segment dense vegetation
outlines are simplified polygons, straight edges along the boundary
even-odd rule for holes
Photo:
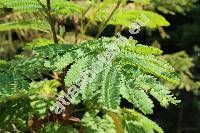
[[[182,119],[185,106],[190,107],[194,110],[194,118],[200,109],[198,95],[199,97],[200,78],[198,73],[199,49],[199,21],[197,16],[200,9],[199,1],[195,0],[170,0],[166,1],[154,0],[136,0],[132,1],[120,0],[104,0],[103,2],[99,0],[72,1],[62,0],[1,0],[0,3],[0,58],[0,132],[65,132],[74,133],[78,132],[93,133],[113,133],[152,133],[175,132],[179,133],[186,132],[199,132],[198,124],[194,125],[189,123],[189,127],[182,127]],[[170,114],[175,115],[178,109],[178,120],[173,123],[178,125],[170,125]],[[188,23],[174,21],[177,19],[184,19],[189,12]],[[165,114],[164,109],[159,107],[167,108],[166,116],[163,119],[160,115]],[[192,102],[191,106],[188,106],[188,102]],[[185,113],[186,118],[189,114]],[[199,119],[195,120],[197,124]]]

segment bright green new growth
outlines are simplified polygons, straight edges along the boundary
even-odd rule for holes
[[[88,71],[92,71],[90,65],[98,60],[96,55],[100,54],[106,51],[106,47],[113,44],[118,47],[119,47],[120,51],[116,57],[112,60],[112,64],[105,66],[104,67],[103,71],[96,75],[97,81],[89,84],[84,88],[80,95],[79,100],[83,100],[86,102],[92,98],[96,99],[93,103],[97,102],[101,107],[108,109],[115,109],[119,106],[120,102],[120,95],[126,99],[133,104],[135,108],[139,108],[142,112],[146,114],[153,113],[153,103],[149,96],[150,94],[154,97],[159,101],[162,106],[167,107],[169,103],[175,104],[179,102],[174,98],[170,92],[157,78],[162,78],[167,80],[173,83],[179,83],[179,79],[175,76],[174,69],[165,61],[156,55],[160,54],[162,52],[155,48],[151,47],[143,46],[132,43],[127,40],[123,42],[118,38],[112,37],[114,38],[103,38],[96,40],[83,43],[83,44],[71,51],[75,55],[72,59],[72,54],[64,54],[60,58],[55,60],[51,62],[52,66],[59,66],[59,70],[64,69],[60,66],[66,66],[72,63],[71,69],[69,69],[65,78],[66,87],[70,87],[78,81],[82,82],[80,76],[81,72],[86,69],[88,69]],[[56,52],[56,46],[51,45],[54,47],[49,46],[45,46],[36,48],[36,54],[38,51],[38,55],[43,54],[42,51],[49,51],[44,49],[48,47],[52,47],[52,54],[59,55]],[[80,55],[79,51],[85,52]],[[88,95],[89,93],[91,97],[84,97]],[[58,70],[56,67],[52,70]],[[77,61],[73,64],[73,60]],[[96,86],[95,88],[89,86]],[[51,58],[47,59],[51,61]]]
[[[71,68],[67,70],[67,74],[65,78],[65,85],[70,88],[78,82],[81,83],[79,87],[83,88],[78,97],[73,98],[74,104],[76,104],[83,102],[89,107],[94,107],[101,110],[114,111],[120,108],[121,98],[124,98],[133,104],[133,108],[137,108],[145,114],[152,114],[154,105],[150,97],[150,95],[159,101],[162,106],[167,107],[170,103],[175,104],[179,103],[171,93],[166,86],[165,86],[157,79],[162,78],[173,83],[178,83],[179,79],[175,76],[173,68],[165,61],[158,56],[163,52],[156,48],[144,46],[136,44],[136,41],[113,37],[111,38],[102,38],[95,40],[85,42],[78,46],[74,45],[48,45],[36,47],[34,48],[36,55],[32,58],[21,58],[8,62],[1,61],[1,72],[7,69],[6,73],[10,74],[14,73],[15,75],[5,80],[1,78],[0,82],[3,89],[1,89],[1,102],[8,103],[11,99],[16,98],[20,100],[25,97],[29,99],[29,106],[33,109],[28,112],[32,114],[36,113],[43,118],[45,117],[45,112],[48,108],[52,111],[53,103],[56,101],[55,96],[58,92],[54,91],[60,84],[59,82],[50,80],[39,82],[33,82],[29,87],[30,80],[42,80],[44,75],[49,75],[49,71],[57,71],[58,73],[67,66]],[[114,55],[111,61],[103,65],[103,69],[96,74],[91,82],[84,83],[88,80],[84,80],[79,76],[84,76],[82,72],[87,71],[91,73],[98,70],[92,68],[92,64],[98,61],[98,55],[103,53]],[[151,127],[144,127],[146,121],[143,122],[135,125],[135,122],[125,122],[124,132],[130,128],[134,128],[136,130],[143,130],[147,132],[154,129]],[[22,82],[26,82],[26,87],[20,86]],[[16,81],[17,76],[24,78]],[[127,119],[132,119],[127,116],[126,115]],[[11,86],[14,82],[15,86]],[[85,125],[86,129],[89,126]],[[9,93],[5,92],[11,90]],[[104,55],[107,57],[110,55]]]

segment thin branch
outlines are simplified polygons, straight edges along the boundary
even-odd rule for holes
[[[67,40],[66,42],[61,36],[57,35],[57,38],[64,43],[67,44]]]
[[[47,0],[47,14],[51,28],[53,35],[54,43],[57,44],[58,44],[58,39],[56,34],[55,25],[55,21],[52,16],[51,11],[51,5],[50,0]]]
[[[85,16],[92,6],[91,4],[90,4],[87,9],[83,12],[82,17],[86,17]]]
[[[83,23],[84,19],[85,16],[92,6],[91,3],[88,8],[83,12],[81,19],[81,33],[84,34],[85,34],[85,31],[83,25],[84,21]]]
[[[65,93],[67,93],[67,89],[66,88],[64,78],[65,80],[65,76],[67,73],[67,67],[63,69],[62,72],[64,72],[60,74],[60,78],[61,88]]]
[[[107,24],[114,14],[119,7],[121,2],[120,0],[119,0],[117,4],[111,13],[108,17],[103,23],[100,27],[100,29],[95,38],[98,38],[105,28]]]
[[[39,4],[40,4],[44,11],[47,15],[47,21],[49,22],[51,29],[53,37],[54,43],[57,44],[58,44],[58,39],[56,34],[55,25],[55,21],[51,13],[51,4],[50,0],[47,0],[47,10],[45,6],[45,4],[44,6],[40,0],[37,0]]]
[[[88,22],[87,21],[86,26],[83,27],[85,27],[83,33],[84,34],[85,34],[88,27],[90,23],[89,19]],[[93,16],[95,16],[100,9],[101,5],[102,6],[101,2],[97,9],[94,13]],[[91,4],[91,6],[92,6],[92,5]]]

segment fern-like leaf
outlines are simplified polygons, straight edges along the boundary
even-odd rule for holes
[[[128,53],[124,53],[126,54],[122,56],[122,64],[133,64],[131,65],[136,66],[140,68],[144,71],[165,79],[173,83],[178,84],[180,82],[179,78],[177,78],[176,74],[174,72],[170,72],[170,69],[164,69],[163,66],[157,65],[157,63],[153,63],[150,61],[151,62],[146,61],[151,58],[149,56],[145,56],[132,53],[126,52]],[[155,59],[152,60],[156,61]],[[167,64],[166,66],[168,66]]]
[[[0,8],[12,8],[14,12],[38,12],[42,10],[42,8],[37,1],[38,0],[1,0],[0,4],[2,7]]]
[[[80,77],[81,79],[81,74],[87,67],[88,66],[91,64],[91,60],[92,60],[91,56],[86,56],[86,57],[79,60],[78,62],[71,66],[71,69],[67,72],[67,76],[65,78],[65,82],[66,86],[72,86],[73,84],[74,83],[75,83],[81,80]]]
[[[120,90],[119,92],[120,75],[116,69],[117,69],[117,68],[110,66],[105,70],[105,72],[103,74],[102,84],[101,97],[102,103],[103,103],[105,107],[113,109],[116,109],[118,107],[120,100]]]
[[[92,113],[86,112],[83,117],[82,119],[84,131],[88,133],[102,133],[107,132],[112,133],[116,133],[115,126],[114,128],[113,120],[109,117],[111,116],[106,115],[102,116],[104,117],[102,118],[98,116],[94,113]]]
[[[0,25],[0,31],[5,31],[15,29],[32,29],[41,31],[46,32],[50,31],[50,27],[45,21],[37,20],[27,20],[25,21],[19,21],[9,22],[1,24]]]
[[[124,124],[125,132],[129,133],[130,132],[136,133],[138,132],[151,133],[155,133],[155,131],[159,133],[163,133],[163,131],[157,124],[141,114],[133,110],[127,109],[123,109],[125,110],[122,110],[123,121],[121,122]]]

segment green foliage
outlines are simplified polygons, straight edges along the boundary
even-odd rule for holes
[[[129,9],[124,6],[124,8],[120,8],[116,11],[108,22],[107,24],[116,25],[121,25],[126,27],[130,27],[132,24],[133,23],[140,22],[146,27],[152,28],[156,28],[160,26],[169,26],[169,23],[165,18],[158,14],[150,11],[135,9]],[[114,7],[114,3],[108,4],[105,3],[107,2],[98,4],[92,6],[91,9],[86,15],[92,22],[97,21],[103,22],[109,15],[107,12],[111,10],[109,9]],[[140,1],[140,2],[144,3],[141,1]]]
[[[192,9],[197,1],[198,0],[170,0],[166,1],[158,0],[152,0],[152,3],[151,3],[153,7],[164,13],[169,14],[173,14],[173,16],[176,12],[185,14],[187,12]]]
[[[67,130],[67,133],[77,133],[76,129],[72,128],[74,127],[67,126],[63,126],[57,123],[51,123],[47,125],[46,124],[42,132],[45,133],[50,133],[48,132],[55,133],[66,132]]]
[[[194,93],[198,93],[199,91],[200,85],[200,81],[194,81],[194,77],[190,69],[194,67],[193,59],[187,55],[188,54],[184,51],[182,51],[174,54],[168,55],[164,55],[163,58],[167,60],[174,66],[177,71],[178,74],[181,79],[179,80],[181,81],[179,85],[173,85],[168,83],[168,85],[171,89],[175,89],[177,86],[180,89],[186,89],[188,91],[193,91]]]
[[[78,57],[74,59],[78,61],[75,62],[67,72],[68,73],[65,78],[65,82],[66,86],[71,87],[78,82],[81,82],[82,89],[87,89],[81,92],[82,96],[89,94],[93,97],[97,97],[97,101],[93,101],[98,103],[102,106],[108,109],[115,109],[119,106],[120,94],[120,90],[123,97],[133,103],[134,107],[138,108],[144,113],[152,113],[153,104],[151,100],[148,95],[149,93],[156,98],[160,102],[162,106],[166,107],[170,103],[176,104],[180,101],[175,100],[165,86],[164,86],[158,81],[157,81],[156,77],[165,79],[173,83],[179,83],[179,79],[175,76],[173,68],[167,63],[158,57],[152,54],[160,54],[161,52],[155,48],[151,48],[146,47],[146,51],[139,46],[126,40],[124,42],[120,42],[120,38],[113,38],[103,38],[85,43],[81,44],[79,49],[82,49],[85,53],[83,57]],[[95,73],[91,66],[98,61],[94,55],[101,54],[106,51],[108,46],[113,46],[119,47],[120,51],[112,60],[114,66],[111,67],[111,64],[103,64],[104,69],[95,75],[96,78],[100,78],[100,81],[96,82],[86,83],[81,77],[81,72],[82,74],[86,68],[90,73]],[[36,47],[36,51],[40,55],[40,51],[47,51],[49,50],[44,50],[50,46],[43,46],[38,48],[41,50],[39,51]],[[113,56],[117,49],[110,49]],[[92,88],[90,85],[94,86],[95,83],[97,83],[99,87]],[[59,66],[64,66],[62,61],[61,65],[54,62]],[[66,65],[70,65],[67,59],[66,61]],[[86,100],[90,97],[82,99],[83,100],[88,101]],[[76,53],[77,49],[74,49],[75,53]],[[86,55],[91,54],[90,57]],[[130,49],[133,48],[130,53]],[[128,74],[127,71],[131,71]],[[118,86],[124,86],[121,88]],[[57,55],[59,52],[54,54]],[[130,73],[132,74],[130,77]],[[121,81],[121,85],[119,84]]]
[[[26,46],[23,50],[28,50],[29,54],[19,55],[15,58],[7,62],[2,60],[0,62],[0,108],[2,112],[0,115],[0,130],[12,132],[79,132],[94,132],[98,133],[109,132],[113,132],[127,133],[131,132],[152,133],[156,132],[163,133],[162,129],[157,125],[142,114],[153,114],[153,97],[164,107],[167,107],[170,103],[175,104],[179,103],[171,92],[159,79],[165,80],[174,84],[178,84],[179,80],[172,66],[159,56],[163,52],[159,49],[138,44],[136,40],[129,40],[123,37],[112,37],[108,38],[104,37],[83,42],[78,45],[72,44],[55,44],[50,40],[41,38],[40,37]],[[5,23],[0,24],[0,31],[4,31],[16,29],[31,29],[48,32],[52,30],[54,42],[57,43],[57,37],[64,42],[66,41],[56,34],[65,26],[58,25],[63,22],[54,21],[54,16],[59,19],[67,17],[72,18],[73,23],[81,27],[80,32],[84,33],[87,29],[87,25],[83,26],[86,21],[89,25],[93,20],[97,23],[102,22],[101,25],[120,25],[128,27],[135,21],[139,21],[150,20],[144,25],[150,28],[155,28],[169,25],[168,21],[161,16],[155,13],[141,9],[129,10],[125,7],[120,7],[120,3],[126,5],[126,1],[116,1],[107,0],[104,2],[95,2],[87,1],[85,5],[81,2],[71,2],[64,0],[54,0],[50,1],[51,9],[47,11],[48,5],[46,0],[2,0],[0,3],[0,9],[12,9],[12,13],[20,13],[22,17],[16,21],[12,21],[6,20]],[[72,103],[59,115],[54,114],[54,104],[59,101],[58,96],[64,92],[70,95],[73,90],[75,85],[80,91],[77,96],[72,98]],[[115,6],[117,2],[120,8],[109,17],[107,11]],[[122,109],[122,99],[130,103],[132,109]],[[23,18],[23,14],[30,14],[37,17],[31,20]],[[149,0],[135,1],[140,6],[149,4]],[[76,14],[80,21],[76,22]],[[137,113],[134,109],[138,109]],[[84,112],[79,114],[80,111]],[[73,109],[77,107],[77,110]]]
[[[53,44],[53,40],[51,40],[43,38],[39,38],[34,40],[33,40],[29,43],[28,43],[22,48],[25,50],[31,50],[35,48],[35,47],[48,45],[49,44]]]
[[[125,109],[127,110],[122,110],[122,114],[120,115],[124,116],[120,118],[122,118],[122,123],[124,127],[125,125],[125,132],[129,133],[130,132],[136,133],[139,132],[144,133],[142,132],[150,133],[154,133],[155,131],[159,133],[163,133],[163,131],[157,124],[150,120],[148,118],[133,110]]]
[[[0,126],[0,130],[1,129],[9,131],[13,131],[14,130],[12,126],[13,125],[17,126],[17,129],[20,129],[20,131],[27,129],[26,120],[32,116],[35,115],[39,116],[40,118],[44,118],[46,115],[46,111],[49,110],[53,111],[53,107],[55,103],[55,100],[56,88],[61,85],[58,81],[54,80],[43,80],[45,81],[37,82],[32,82],[29,88],[29,90],[23,93],[18,92],[16,93],[14,92],[10,95],[3,99],[5,100],[1,102],[0,106],[3,112],[0,116],[0,121],[1,119],[2,123]],[[20,91],[20,89],[17,90]],[[2,101],[2,96],[1,99]],[[9,114],[7,113],[10,112]]]
[[[60,71],[69,64],[71,67],[67,72],[65,79],[65,83],[69,88],[79,82],[81,83],[79,87],[83,90],[78,97],[74,98],[85,103],[90,103],[89,106],[96,103],[95,107],[110,110],[116,110],[120,104],[120,95],[134,105],[134,108],[137,108],[145,114],[149,114],[153,113],[153,103],[149,96],[150,94],[157,99],[163,107],[167,107],[169,103],[177,104],[179,101],[175,99],[168,89],[157,80],[157,78],[162,78],[175,83],[179,82],[178,78],[174,75],[174,71],[168,63],[157,56],[161,51],[152,47],[137,45],[135,41],[125,39],[123,42],[120,38],[112,37],[114,38],[102,38],[95,40],[82,43],[80,46],[68,45],[49,45],[37,47],[34,48],[36,55],[34,58],[21,59],[20,57],[17,61],[13,61],[6,63],[2,61],[2,68],[5,69],[7,64],[11,64],[9,71],[17,73],[23,77],[25,81],[30,82],[29,79],[43,79],[43,74],[47,74],[51,71]],[[45,118],[47,109],[53,110],[53,103],[55,102],[56,88],[60,85],[56,80],[48,81],[36,82],[31,82],[29,89],[23,96],[17,98],[21,98],[26,97],[30,100],[29,105],[32,109],[29,114],[36,114],[41,118]],[[109,60],[103,64],[103,69],[99,72],[96,65],[102,65],[100,64],[93,65],[100,62],[98,60],[99,55],[104,55],[104,58]],[[85,75],[84,71],[88,71],[92,74],[96,74],[92,80],[88,79],[88,76],[84,81]],[[10,92],[10,97],[15,96],[14,92]],[[21,81],[15,81],[17,85],[20,85]],[[96,66],[96,70],[92,67]],[[13,88],[17,90],[21,88]],[[90,83],[85,81],[90,80]],[[5,84],[3,81],[1,84]],[[71,92],[70,88],[68,92]],[[20,93],[16,94],[20,96]],[[99,119],[98,117],[93,119]]]
[[[33,109],[33,114],[38,114],[40,118],[44,118],[46,114],[47,110],[48,109],[52,111],[53,111],[54,107],[53,107],[55,103],[55,97],[57,93],[57,87],[61,86],[60,85],[60,83],[58,81],[54,80],[43,80],[45,81],[37,82],[32,82],[30,85],[30,89],[34,91],[33,92],[29,97],[31,100],[30,104]]]
[[[0,126],[0,130],[9,131],[13,131],[13,129],[12,125],[14,125],[16,126],[18,130],[22,131],[26,129],[27,128],[26,121],[29,118],[31,110],[30,101],[27,97],[23,96],[21,98],[17,98],[13,100],[7,100],[9,101],[2,103],[1,101],[1,105],[0,107],[1,111],[0,118],[1,123]],[[19,93],[18,95],[20,95]]]
[[[133,110],[127,109],[124,109],[120,110],[116,113],[108,112],[108,115],[103,115],[101,118],[97,113],[87,112],[86,112],[82,119],[84,127],[86,132],[91,133],[89,132],[102,133],[108,132],[111,133],[116,133],[116,128],[119,133],[121,131],[118,129],[122,128],[125,130],[121,132],[128,133],[139,133],[137,132],[143,133],[147,132],[148,133],[155,133],[153,132],[163,133],[163,130],[154,122],[150,120],[146,117],[139,113]]]
[[[101,93],[102,91],[100,99],[103,101],[101,101],[105,106],[105,107],[109,108],[116,109],[119,104],[120,96],[119,86],[120,84],[120,74],[114,66],[110,66],[104,71],[102,78],[102,88]]]
[[[109,24],[118,25],[122,25],[128,27],[130,27],[133,22],[143,22],[141,23],[145,25],[145,27],[153,28],[156,28],[160,26],[169,26],[169,22],[163,17],[162,16],[152,12],[143,10],[131,10],[123,11],[124,10],[117,12],[113,17],[108,23]]]
[[[112,133],[116,133],[115,126],[113,121],[111,117],[107,115],[104,115],[101,119],[101,117],[95,115],[97,114],[93,113],[86,112],[83,117],[82,119],[84,130],[85,132],[90,133],[103,133],[107,132]]]
[[[40,4],[37,3],[37,0],[2,0],[0,3],[0,7],[3,8],[12,8],[14,12],[38,12],[42,10],[42,7],[38,5]]]
[[[53,0],[52,2],[52,6],[53,14],[61,14],[65,15],[65,14],[69,15],[74,13],[78,14],[82,14],[81,13],[83,10],[82,6],[75,3],[63,0]]]
[[[79,1],[81,2],[71,2],[64,0],[51,0],[51,14],[56,16],[58,19],[67,17],[70,19],[72,15],[75,18],[70,21],[77,23],[76,24],[79,28],[81,33],[81,37],[88,29],[88,24],[94,24],[98,25],[99,21],[101,23],[100,27],[105,24],[105,25],[113,25],[117,26],[120,25],[131,28],[136,28],[132,24],[135,22],[139,23],[143,26],[151,28],[157,28],[161,26],[169,26],[169,22],[162,16],[154,12],[145,10],[141,8],[135,9],[129,9],[129,8],[125,1],[121,1],[121,5],[112,15],[107,12],[112,12],[115,6],[118,1],[109,0],[104,2],[97,1],[99,2]],[[0,4],[1,4],[0,8],[3,9],[7,8],[12,9],[13,13],[19,12],[22,16],[20,20],[14,21],[7,21],[1,24],[0,25],[0,31],[5,31],[13,29],[23,30],[24,29],[32,29],[42,31],[48,33],[51,29],[46,20],[50,21],[45,17],[49,16],[46,14],[47,12],[46,0],[3,0]],[[145,5],[149,4],[150,0],[144,0],[142,1],[134,1],[134,3],[141,5]],[[22,18],[28,14],[31,14],[35,17],[32,21],[26,18]],[[62,33],[63,25],[60,25],[57,30],[57,33]],[[106,20],[109,16],[111,15],[110,19],[106,22]],[[76,20],[80,19],[80,21]],[[79,38],[82,39],[82,37]]]
[[[36,20],[37,21],[33,20],[31,20],[27,21],[9,22],[1,24],[0,25],[0,31],[5,31],[15,29],[32,29],[41,31],[48,32],[50,30],[50,26],[44,21]]]
[[[0,8],[12,8],[14,12],[39,12],[43,11],[43,8],[38,1],[38,0],[2,0],[0,3]],[[76,4],[63,0],[51,0],[51,2],[52,10],[54,14],[67,14],[75,12],[80,13],[82,10],[81,6],[79,6]],[[46,0],[39,0],[45,7],[46,5]]]
[[[143,5],[150,4],[150,0],[134,0],[135,3],[139,3]]]
[[[44,17],[44,13],[46,12],[47,8],[45,2],[46,4],[46,0],[2,0],[0,3],[0,9],[11,8],[14,13],[19,12],[23,14],[23,13],[27,13],[32,14],[35,16],[36,16],[36,20],[24,20],[6,22],[2,24],[0,24],[0,31],[5,31],[15,29],[32,29],[41,31],[46,32],[50,32],[50,26]],[[81,6],[78,5],[74,3],[63,0],[51,0],[51,6],[52,14],[71,14],[76,12],[76,13],[80,14],[82,10]],[[35,13],[38,13],[38,15],[33,14]]]

